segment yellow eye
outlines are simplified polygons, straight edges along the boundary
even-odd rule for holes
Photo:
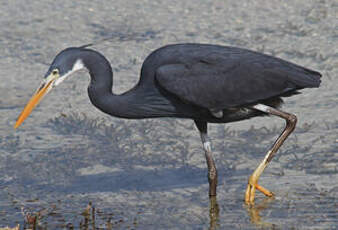
[[[57,70],[59,69],[55,69],[52,71],[52,75],[57,75],[59,71]]]

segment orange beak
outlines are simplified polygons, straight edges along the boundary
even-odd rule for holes
[[[29,115],[35,107],[43,98],[51,89],[53,85],[52,83],[57,79],[53,78],[46,82],[46,80],[43,81],[41,85],[36,91],[21,113],[17,120],[15,125],[14,126],[15,129],[19,127],[22,123]]]

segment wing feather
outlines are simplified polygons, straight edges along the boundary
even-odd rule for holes
[[[185,102],[191,103],[209,109],[217,110],[245,105],[257,102],[278,96],[307,87],[318,87],[320,82],[320,74],[316,72],[282,60],[277,58],[253,52],[248,52],[243,54],[231,57],[213,53],[208,56],[192,59],[183,63],[171,64],[167,64],[160,67],[156,70],[156,80],[161,87],[175,95]]]

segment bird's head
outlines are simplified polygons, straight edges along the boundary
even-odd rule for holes
[[[23,121],[27,118],[34,108],[50,90],[59,84],[67,77],[76,71],[85,67],[80,57],[80,53],[82,50],[82,48],[67,48],[59,53],[55,58],[49,68],[45,76],[40,85],[31,98],[23,110],[18,118],[14,127],[15,128],[19,127]]]

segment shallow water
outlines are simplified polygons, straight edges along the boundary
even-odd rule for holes
[[[29,4],[21,0],[0,3],[0,115],[0,227],[26,223],[37,217],[39,227],[48,229],[65,228],[150,229],[262,229],[337,229],[338,205],[338,160],[337,55],[337,23],[338,2],[329,0],[266,1],[165,1],[101,1],[97,0],[76,2],[66,1],[35,1]],[[191,121],[174,119],[124,120],[110,117],[100,112],[91,105],[86,94],[87,73],[80,71],[51,93],[17,131],[13,130],[15,119],[39,83],[56,53],[66,47],[96,42],[94,48],[102,52],[111,61],[114,72],[114,91],[121,93],[137,82],[142,61],[152,50],[168,43],[201,42],[245,47],[281,57],[319,71],[324,75],[320,89],[303,90],[303,94],[286,99],[284,110],[297,114],[299,121],[297,128],[280,150],[261,178],[261,183],[276,194],[275,199],[266,199],[259,193],[254,207],[247,207],[243,201],[247,179],[283,128],[283,121],[277,118],[257,118],[246,121],[224,125],[210,125],[210,131],[219,176],[218,199],[209,201],[205,161],[198,134]],[[97,42],[111,36],[109,41]]]

